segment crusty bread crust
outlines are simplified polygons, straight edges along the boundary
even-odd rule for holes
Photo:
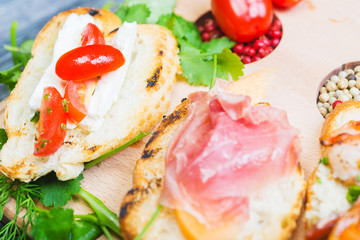
[[[333,170],[331,164],[327,165],[319,164],[313,172],[308,180],[305,220],[307,230],[312,229],[317,224],[321,222],[323,223],[339,216],[348,210],[352,206],[346,199],[346,195],[349,187],[347,183],[337,178],[333,177]],[[326,156],[326,149],[332,147],[323,144],[323,142],[336,135],[341,134],[338,130],[350,121],[360,121],[360,101],[346,101],[335,108],[328,116],[324,122],[319,140],[322,144],[322,149],[322,156]]]
[[[163,187],[163,180],[165,172],[165,154],[167,146],[178,129],[186,119],[189,104],[189,100],[185,100],[176,108],[174,112],[162,120],[161,124],[147,143],[141,157],[138,161],[135,168],[133,178],[133,188],[127,193],[122,202],[120,216],[120,226],[125,239],[133,239],[141,232],[156,210],[159,204],[159,200]],[[249,221],[239,226],[238,235],[233,239],[267,239],[271,240],[282,239],[288,239],[296,226],[296,220],[300,213],[305,193],[306,184],[299,167],[289,176],[283,179],[278,183],[254,197],[253,206],[250,199],[250,211],[254,210],[259,217],[251,216]],[[142,239],[185,239],[178,225],[174,211],[171,209],[164,207]]]
[[[59,31],[68,15],[72,13],[81,14],[92,13],[96,23],[104,33],[105,40],[108,44],[121,24],[120,19],[114,14],[109,11],[100,9],[79,8],[60,13],[48,22],[38,35],[35,41],[32,51],[33,57],[28,63],[15,88],[10,94],[5,113],[5,126],[9,138],[0,154],[0,171],[10,178],[28,182],[46,174],[51,171],[55,171],[59,180],[66,180],[77,177],[83,169],[83,163],[90,161],[123,144],[136,136],[140,131],[150,131],[161,118],[169,105],[172,86],[175,81],[175,77],[178,66],[177,43],[170,31],[163,27],[156,25],[138,25],[137,39],[134,47],[134,51],[126,77],[117,102],[113,104],[109,112],[105,115],[103,124],[99,130],[91,132],[78,127],[68,131],[63,145],[56,153],[49,157],[42,158],[33,156],[34,145],[37,134],[37,124],[30,122],[32,116],[28,102],[43,73],[51,61],[55,42]]]

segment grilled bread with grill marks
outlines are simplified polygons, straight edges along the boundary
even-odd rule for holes
[[[155,212],[159,204],[159,200],[163,187],[165,168],[165,155],[167,147],[173,136],[185,120],[188,112],[189,101],[184,99],[182,103],[174,110],[174,112],[162,120],[161,124],[147,143],[141,157],[138,161],[135,168],[133,176],[133,187],[126,195],[122,201],[120,216],[120,224],[121,230],[125,239],[134,239],[144,228]],[[238,226],[237,233],[230,239],[240,239],[244,240],[253,239],[267,239],[271,240],[280,239],[288,239],[296,226],[296,220],[300,213],[305,193],[306,184],[299,166],[289,176],[265,190],[259,195],[249,200],[250,204],[249,208],[250,216],[249,220]],[[152,239],[185,239],[178,224],[174,210],[169,208],[163,207],[160,213],[142,238],[147,240]],[[247,89],[247,87],[241,88],[234,88],[228,90],[238,89],[238,93],[246,94],[251,96],[259,94],[256,89],[251,89],[241,92],[241,89]],[[264,81],[260,78],[265,77],[262,72],[259,80],[255,75],[246,77],[258,82]],[[259,101],[259,95],[255,99]]]
[[[32,52],[32,58],[28,63],[15,88],[11,93],[7,103],[5,114],[5,127],[9,138],[0,153],[0,172],[12,179],[17,179],[27,182],[40,177],[54,170],[61,181],[75,178],[83,171],[84,163],[92,160],[123,144],[133,138],[141,131],[149,131],[161,118],[169,105],[171,91],[178,66],[177,43],[170,31],[163,27],[156,25],[137,25],[137,37],[130,65],[117,101],[111,107],[109,111],[104,117],[103,125],[97,130],[91,132],[78,127],[72,130],[68,130],[63,145],[51,157],[37,157],[33,155],[35,139],[38,137],[37,124],[30,121],[32,114],[29,104],[29,100],[43,73],[52,60],[53,49],[58,33],[67,17],[73,13],[80,15],[88,13],[94,17],[96,23],[103,33],[108,44],[121,24],[120,19],[112,12],[102,9],[79,8],[60,13],[49,21],[39,33],[35,40]]]

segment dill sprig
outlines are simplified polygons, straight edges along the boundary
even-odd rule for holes
[[[7,178],[3,176],[0,176],[0,205],[0,213],[2,218],[3,213],[3,209],[8,200],[10,196],[14,197],[16,200],[16,210],[13,219],[8,222],[0,231],[0,240],[16,240],[14,239],[26,240],[27,232],[28,227],[33,224],[36,213],[36,209],[34,200],[41,197],[41,190],[39,186],[34,184],[29,183],[25,183],[18,181],[12,181]],[[21,222],[20,227],[23,231],[20,230],[16,224],[16,220],[19,216],[21,209],[26,209],[25,214],[21,218]]]

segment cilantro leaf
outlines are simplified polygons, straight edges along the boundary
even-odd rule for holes
[[[224,79],[229,80],[229,72],[232,77],[233,80],[238,80],[240,76],[244,75],[242,70],[244,67],[243,63],[242,63],[240,58],[234,53],[232,53],[230,49],[226,48],[219,54],[217,54],[217,66],[216,77]]]
[[[37,180],[36,182],[41,188],[42,198],[41,196],[40,201],[46,206],[53,206],[57,207],[66,205],[68,201],[72,199],[72,195],[74,195],[80,191],[80,182],[83,178],[82,174],[78,176],[78,178],[72,180],[66,181],[59,181],[54,173],[51,173]]]
[[[351,203],[355,203],[355,202],[358,198],[360,195],[360,187],[356,185],[352,185],[354,186],[349,187],[348,192],[346,196],[346,199]]]
[[[193,22],[188,21],[183,18],[172,13],[173,14],[164,15],[160,17],[158,22],[156,23],[158,24],[166,27],[171,30],[174,35],[178,40],[181,39],[185,40],[190,44],[196,47],[200,47],[202,43],[199,30]]]
[[[125,0],[123,4],[121,5],[125,4],[129,6],[144,4],[147,6],[150,11],[150,15],[146,23],[156,23],[161,15],[168,14],[172,13],[174,9],[176,4],[176,0],[151,0],[153,1],[145,0]]]
[[[244,75],[242,70],[244,67],[240,58],[229,49],[233,47],[236,43],[225,37],[211,40],[210,42],[202,42],[198,28],[193,22],[188,21],[183,18],[172,13],[160,17],[157,23],[158,24],[169,28],[177,39],[180,49],[180,62],[183,72],[183,76],[187,79],[190,84],[197,85],[203,85],[212,87],[214,83],[214,78],[217,77],[229,80],[229,74],[231,74],[233,80],[238,80],[239,76]]]
[[[0,150],[1,150],[3,146],[7,141],[8,139],[7,134],[5,130],[6,129],[2,129],[1,127],[0,132]]]
[[[201,49],[206,52],[209,53],[213,54],[216,53],[220,53],[222,52],[224,48],[232,48],[235,44],[235,42],[231,40],[227,37],[220,37],[222,38],[217,38],[213,39],[209,42],[206,42],[202,43]]]
[[[34,239],[39,240],[46,240],[50,239],[55,240],[59,240],[70,239],[71,235],[71,231],[74,220],[73,209],[53,208],[49,211],[41,211],[35,219],[34,224],[31,230],[31,234]]]
[[[195,85],[210,85],[213,78],[213,62],[208,59],[209,55],[205,55],[201,53],[200,49],[196,48],[185,41],[179,40],[181,50],[180,57],[180,61],[183,71],[183,75],[187,78],[189,83]]]
[[[146,4],[140,4],[129,6],[126,4],[121,4],[119,8],[115,13],[122,21],[133,22],[137,22],[138,24],[142,24],[147,22],[147,20],[150,15],[150,11]]]

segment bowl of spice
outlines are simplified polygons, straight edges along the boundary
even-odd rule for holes
[[[350,100],[360,101],[360,61],[357,61],[344,64],[330,73],[321,81],[317,97],[317,106],[321,115],[325,118],[337,105]]]

